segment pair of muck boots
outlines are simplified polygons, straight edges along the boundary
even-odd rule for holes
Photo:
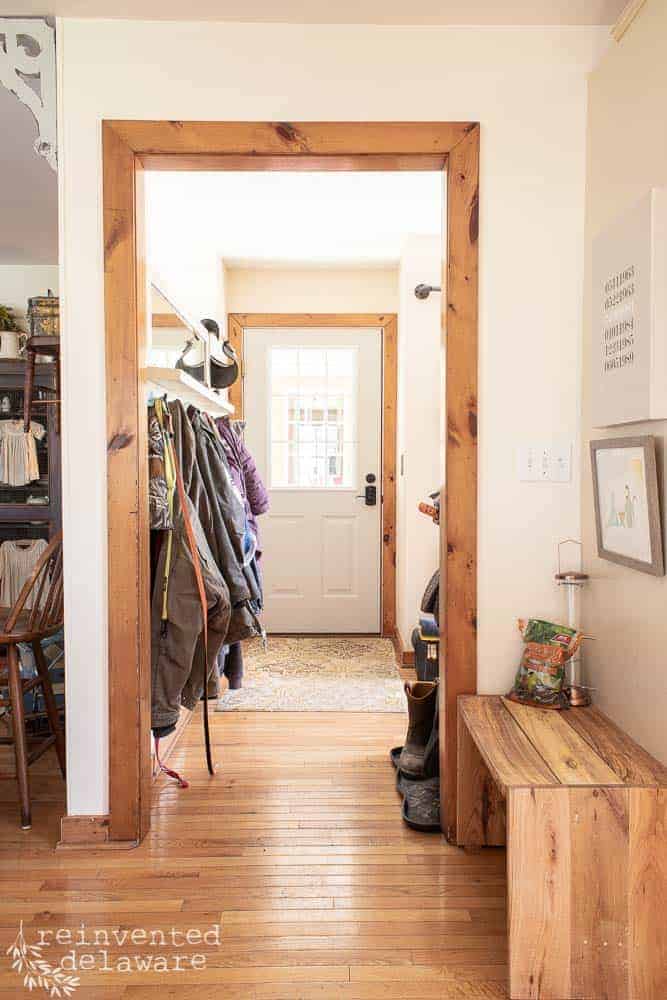
[[[413,828],[421,831],[430,832],[440,831],[438,708],[438,682],[419,681],[411,684],[405,683],[405,691],[408,705],[409,725],[404,746],[395,748],[391,752],[392,762],[397,770],[397,790],[403,799],[402,814],[404,821]]]

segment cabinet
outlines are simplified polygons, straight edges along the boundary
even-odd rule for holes
[[[0,542],[10,538],[49,538],[61,528],[61,470],[60,437],[57,426],[56,409],[59,405],[55,400],[57,382],[55,365],[51,363],[37,363],[35,373],[32,410],[32,420],[45,426],[46,434],[37,444],[40,479],[24,486],[11,486],[0,482]],[[23,409],[25,366],[23,359],[0,359],[0,419],[23,420]]]

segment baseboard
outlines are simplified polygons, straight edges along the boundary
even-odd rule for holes
[[[106,844],[109,840],[110,819],[108,815],[66,815],[61,818],[61,838],[56,849],[71,847],[92,846],[100,846]]]
[[[415,663],[415,659],[414,650],[410,649],[406,649],[398,627],[395,627],[391,637],[395,652],[396,659],[398,667],[414,667]]]

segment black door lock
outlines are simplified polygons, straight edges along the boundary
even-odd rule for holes
[[[377,487],[374,485],[367,485],[364,490],[364,493],[356,497],[364,499],[366,506],[375,506],[377,503]]]

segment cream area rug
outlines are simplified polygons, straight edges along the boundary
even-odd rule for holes
[[[376,637],[269,637],[267,649],[257,639],[244,644],[244,679],[242,688],[234,691],[226,690],[218,701],[216,711],[318,711],[386,713],[406,711],[406,700],[391,641]]]

